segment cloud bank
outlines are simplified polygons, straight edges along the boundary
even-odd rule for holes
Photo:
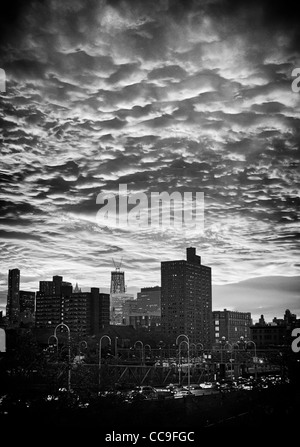
[[[204,264],[212,266],[214,283],[221,285],[263,276],[299,276],[299,115],[300,110],[299,95],[291,90],[293,68],[299,66],[299,33],[297,7],[289,0],[279,7],[272,2],[220,1],[111,1],[44,1],[17,2],[10,7],[4,2],[1,31],[0,59],[7,76],[7,92],[0,95],[1,151],[1,288],[5,291],[8,268],[21,267],[21,278],[29,288],[36,289],[39,279],[50,279],[53,274],[63,274],[68,281],[77,281],[83,286],[109,287],[112,258],[122,259],[129,289],[160,283],[160,261],[184,258],[186,246],[196,246]],[[117,192],[120,183],[127,184],[129,192],[178,191],[205,192],[205,234],[185,232],[130,231],[98,225],[96,197],[100,193]]]

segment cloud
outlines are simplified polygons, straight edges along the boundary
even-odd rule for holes
[[[27,285],[36,289],[38,281],[61,273],[69,280],[82,282],[83,286],[109,287],[111,264],[110,254],[124,254],[128,286],[135,288],[160,283],[160,260],[182,258],[186,245],[196,245],[206,264],[212,266],[214,283],[220,285],[268,275],[298,276],[299,272],[299,140],[300,103],[298,95],[291,91],[291,71],[299,62],[298,7],[288,1],[279,8],[269,1],[239,2],[213,0],[202,2],[188,1],[80,1],[33,1],[15,2],[10,8],[6,2],[0,19],[2,41],[0,51],[3,67],[7,73],[7,92],[1,95],[1,196],[2,211],[1,256],[4,270],[21,264],[23,276],[34,279]],[[180,232],[132,231],[98,225],[96,198],[99,192],[117,192],[120,183],[126,183],[130,192],[176,191],[205,192],[205,232]]]
[[[263,277],[253,278],[233,284],[221,285],[214,285],[213,290],[214,303],[213,310],[222,310],[227,307],[230,310],[245,311],[249,311],[249,303],[250,305],[253,318],[256,322],[263,313],[267,322],[271,322],[274,317],[282,318],[286,308],[290,309],[292,313],[300,314],[299,297],[300,277],[270,276],[272,277]],[[226,306],[230,300],[230,307]]]

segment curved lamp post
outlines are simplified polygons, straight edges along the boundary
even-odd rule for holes
[[[185,339],[183,341],[187,344],[188,358],[188,390],[190,394],[190,342],[189,337],[185,334],[180,334],[176,339],[176,345],[178,344],[178,340],[182,337]],[[180,353],[180,348],[182,341],[179,345],[179,355]]]
[[[182,363],[181,348],[182,345],[185,344],[187,345],[187,349],[189,349],[189,345],[187,341],[186,340],[182,340],[179,344],[179,372],[178,370],[179,374],[179,386],[181,383],[181,372],[182,366],[181,368]],[[188,369],[189,367],[189,362],[188,364]]]
[[[70,348],[71,343],[70,342],[70,330],[69,326],[64,323],[59,323],[55,328],[54,333],[54,337],[58,340],[56,333],[57,333],[57,329],[60,327],[64,327],[67,329],[68,333],[68,386],[67,388],[69,392],[71,388],[71,369],[70,360],[71,355]]]
[[[232,353],[234,366],[236,363],[236,351],[234,347],[237,346],[237,347],[239,351],[239,344],[238,342],[234,342],[233,344],[232,342]],[[237,362],[237,366],[238,368],[238,364]]]
[[[100,390],[100,381],[101,373],[100,375],[101,365],[101,350],[102,340],[106,338],[109,340],[109,345],[111,345],[111,339],[108,335],[104,335],[100,338],[99,343],[99,354],[98,371],[98,386]]]
[[[231,354],[231,379],[232,381],[233,375],[233,360],[232,362],[233,358],[232,360],[233,350],[233,345],[227,341],[226,340],[225,346],[226,348],[226,345],[230,346]]]
[[[223,363],[223,347],[226,342],[226,337],[225,339],[224,335],[218,343],[220,344],[221,354],[221,363]]]
[[[252,343],[254,347],[254,354],[255,358],[254,367],[255,375],[255,379],[257,379],[257,354],[256,343],[254,341],[250,340],[246,341],[246,347],[247,345],[247,344],[251,344]]]
[[[257,358],[257,352],[256,343],[254,341],[250,340],[245,340],[243,336],[241,336],[240,339],[240,343],[243,343],[245,348],[247,345],[252,343],[254,347],[254,350],[255,362],[252,363],[254,363],[255,379],[257,378],[257,366],[256,362]]]
[[[144,347],[144,359],[146,355],[146,348],[150,349],[149,350],[150,358],[151,356],[151,346],[149,344],[145,344]]]

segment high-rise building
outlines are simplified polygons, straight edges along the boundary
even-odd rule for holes
[[[10,269],[8,273],[8,289],[7,300],[6,313],[8,324],[9,326],[18,325],[19,323],[19,314],[20,310],[19,299],[20,277],[20,269]]]
[[[19,295],[19,303],[20,307],[19,322],[23,324],[32,324],[34,323],[35,315],[35,292],[20,290]]]
[[[122,310],[122,320],[124,325],[130,325],[130,317],[132,313],[136,313],[137,311],[137,300],[135,299],[128,299],[123,303]]]
[[[61,276],[55,275],[57,276],[53,276],[53,280],[51,281],[40,281],[39,286],[39,292],[43,293],[48,296],[53,295],[60,295],[61,293],[61,288],[67,286],[68,286],[72,287],[72,283],[63,281],[63,277]]]
[[[200,256],[197,256],[195,248],[191,247],[187,249],[187,259],[183,260],[167,261],[161,262],[161,319],[162,333],[166,335],[169,339],[175,340],[179,335],[184,334],[189,337],[190,342],[203,344],[204,348],[210,348],[212,341],[212,299],[211,276],[211,268],[207,266],[202,265]]]
[[[153,287],[148,287],[142,288],[140,292],[137,293],[137,299],[131,300],[126,300],[123,305],[123,320],[124,324],[133,326],[135,328],[142,327],[149,330],[160,328],[161,318],[161,287],[157,286]]]
[[[62,277],[54,277],[59,279],[55,284],[49,285],[52,282],[42,281],[41,291],[37,292],[36,301],[36,328],[54,328],[61,323],[65,323],[70,329],[71,333],[75,333],[79,336],[91,335],[98,334],[101,329],[109,324],[109,294],[104,294],[99,292],[99,288],[91,288],[91,292],[73,292],[73,288],[71,283],[64,282]],[[57,293],[47,295],[43,290],[51,290]],[[49,284],[45,288],[45,282]]]
[[[109,308],[109,294],[99,293],[99,288],[91,288],[90,292],[73,293],[65,294],[63,297],[62,304],[61,321],[68,325],[72,333],[76,333],[80,336],[98,334],[100,330],[109,324],[109,313],[107,307]]]
[[[214,340],[215,343],[217,343],[224,337],[228,342],[233,343],[239,341],[242,335],[245,339],[250,339],[250,327],[252,324],[251,312],[244,312],[232,311],[225,309],[222,311],[213,311]]]
[[[110,295],[105,293],[100,293],[99,296],[100,299],[99,304],[99,323],[100,329],[104,329],[105,327],[109,326],[110,322]]]
[[[110,293],[113,294],[121,294],[125,293],[125,275],[124,271],[120,271],[120,267],[117,267],[115,271],[111,272],[111,284]]]
[[[161,287],[157,286],[153,287],[149,287],[141,288],[141,291],[137,293],[137,299],[136,303],[138,311],[142,313],[145,312],[145,313],[152,312],[160,312],[161,310]]]
[[[120,325],[124,324],[123,317],[123,305],[126,300],[130,300],[134,298],[133,295],[126,293],[125,280],[125,275],[124,271],[120,271],[120,267],[116,267],[115,271],[111,272],[110,302],[110,320],[111,324],[116,325]]]

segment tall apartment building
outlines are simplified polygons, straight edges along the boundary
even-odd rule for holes
[[[40,281],[39,284],[39,292],[43,293],[48,296],[55,295],[60,295],[62,287],[64,287],[68,286],[72,287],[72,283],[63,281],[63,277],[61,276],[55,275],[57,276],[53,276],[53,280],[51,281]]]
[[[50,281],[40,281],[40,289],[36,297],[36,328],[54,328],[61,323],[65,323],[70,329],[71,333],[76,333],[80,336],[97,334],[101,329],[109,324],[109,294],[104,294],[99,292],[99,288],[91,288],[91,292],[73,292],[72,284],[64,282],[62,277],[52,277],[61,279],[52,281],[52,286]],[[48,294],[51,290],[56,293]]]
[[[10,326],[19,325],[19,316],[20,308],[19,299],[20,277],[20,269],[10,269],[8,273],[8,290],[7,299],[6,314],[9,327]]]
[[[211,268],[207,266],[202,265],[200,256],[197,256],[195,248],[191,247],[187,249],[187,260],[166,261],[161,263],[161,320],[162,332],[170,339],[176,340],[177,336],[181,334],[186,334],[189,338],[190,342],[203,344],[204,348],[210,348],[212,341],[212,299],[211,276]]]
[[[20,311],[19,316],[19,322],[23,324],[33,324],[35,320],[35,292],[20,290],[19,293],[19,307]]]
[[[217,343],[224,337],[228,342],[233,343],[239,341],[242,335],[245,339],[250,339],[250,327],[252,324],[251,312],[244,312],[232,311],[225,309],[222,311],[213,311],[214,340],[215,343]]]
[[[147,313],[156,312],[160,312],[161,310],[161,287],[157,286],[153,287],[149,287],[141,288],[141,291],[137,293],[137,300],[136,302],[138,311],[142,313],[144,312]]]
[[[112,325],[123,325],[124,323],[123,306],[127,300],[131,300],[135,297],[131,294],[126,293],[125,280],[125,275],[124,271],[120,271],[120,267],[116,267],[116,270],[111,272],[110,302],[110,321]]]
[[[140,292],[137,293],[137,299],[131,300],[126,300],[123,304],[123,324],[130,325],[136,328],[142,327],[149,330],[156,330],[160,328],[161,318],[161,287],[156,286],[154,287],[148,287],[142,288]]]

